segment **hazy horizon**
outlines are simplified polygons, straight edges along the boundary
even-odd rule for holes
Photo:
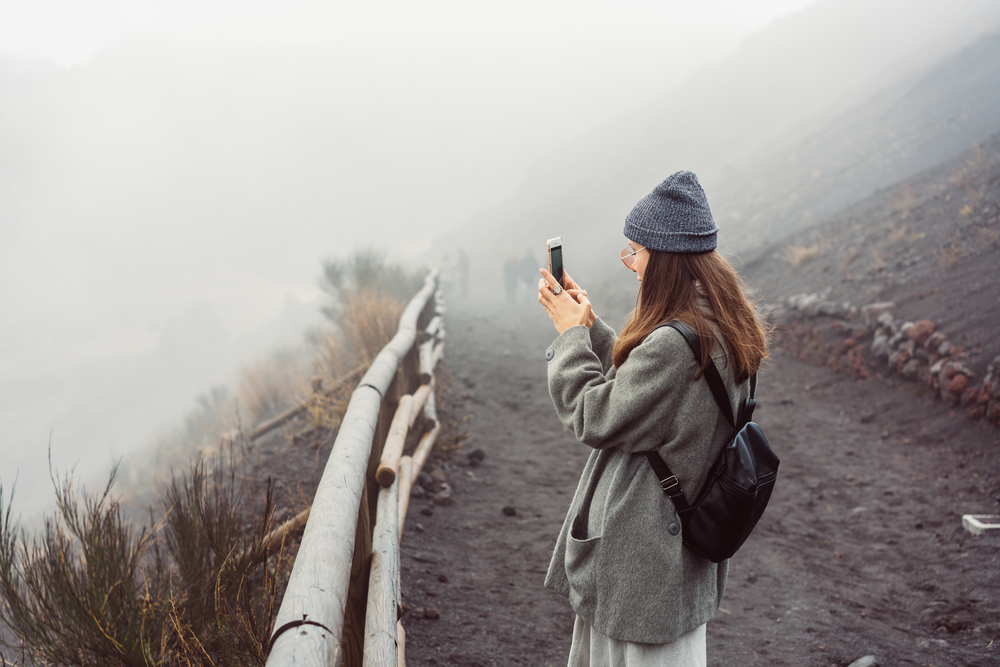
[[[305,329],[318,322],[320,260],[371,245],[402,261],[420,262],[440,251],[430,241],[515,201],[515,210],[547,209],[546,197],[575,175],[545,173],[616,122],[658,112],[672,91],[717,86],[719,68],[733,68],[733,57],[798,43],[787,31],[815,14],[850,18],[870,10],[859,0],[772,0],[759,2],[501,3],[474,6],[445,0],[419,6],[397,1],[346,7],[302,0],[292,3],[62,1],[8,2],[0,12],[0,283],[0,450],[7,459],[0,480],[6,487],[19,469],[19,506],[48,501],[45,447],[52,431],[53,462],[62,471],[77,463],[83,480],[103,475],[115,457],[143,450],[180,421],[199,393],[233,381],[239,367],[277,346],[298,344]],[[921,2],[905,35],[868,35],[840,70],[834,60],[817,80],[788,52],[788,71],[802,71],[797,87],[785,91],[768,134],[738,134],[745,156],[853,94],[858,101],[880,85],[877,75],[934,38],[943,2]],[[882,18],[917,6],[898,0],[880,0]],[[960,0],[964,18],[990,7],[984,0]],[[850,35],[830,34],[829,43],[851,50]],[[752,90],[755,80],[731,81],[734,90]],[[627,130],[656,129],[655,117]],[[855,80],[869,58],[878,68]],[[811,94],[839,76],[825,97]],[[606,145],[587,158],[599,163]],[[652,182],[629,185],[645,192]]]

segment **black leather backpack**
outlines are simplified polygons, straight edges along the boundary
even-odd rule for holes
[[[702,491],[694,502],[689,504],[683,494],[680,483],[660,456],[654,451],[645,453],[660,482],[661,487],[674,503],[681,520],[683,543],[700,555],[716,563],[731,557],[747,539],[760,518],[769,500],[776,478],[779,462],[758,425],[751,420],[755,406],[756,373],[750,380],[750,396],[740,407],[736,420],[733,416],[729,396],[722,379],[713,361],[709,360],[703,374],[720,409],[734,429],[734,439],[723,449],[715,463]],[[656,327],[670,326],[683,335],[697,360],[701,360],[699,336],[686,324],[675,320]]]

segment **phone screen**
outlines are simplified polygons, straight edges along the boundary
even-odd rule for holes
[[[561,286],[565,286],[564,281],[564,275],[562,251],[562,246],[557,246],[550,249],[550,253],[551,273]]]

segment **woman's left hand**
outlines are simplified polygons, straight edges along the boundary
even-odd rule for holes
[[[552,274],[544,269],[540,269],[543,278],[539,282],[539,295],[538,299],[549,316],[559,334],[574,326],[583,325],[589,328],[596,318],[594,314],[586,292],[582,290],[563,290],[558,294],[553,293],[553,288],[558,284]]]

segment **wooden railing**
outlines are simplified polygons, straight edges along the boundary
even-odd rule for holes
[[[422,468],[440,430],[434,402],[434,370],[443,353],[444,306],[436,271],[430,272],[423,287],[404,309],[396,335],[378,354],[352,394],[313,501],[291,575],[275,621],[267,667],[396,667],[403,664],[403,631],[400,623],[399,542],[411,486]],[[406,435],[421,415],[433,425],[421,438],[412,456],[402,456]]]

